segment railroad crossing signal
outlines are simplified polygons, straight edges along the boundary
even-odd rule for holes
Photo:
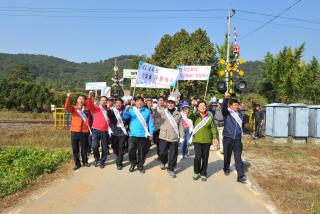
[[[229,94],[241,93],[246,87],[246,82],[241,78],[243,78],[245,74],[244,70],[240,69],[239,66],[240,65],[244,63],[244,59],[237,59],[237,54],[233,53],[231,56],[231,59],[229,63],[222,59],[218,62],[225,67],[225,69],[218,71],[218,74],[219,78],[217,82],[217,88],[220,93],[224,93],[228,90]],[[225,80],[227,80],[226,76],[227,73],[228,75],[228,81]]]
[[[118,72],[117,74],[118,69],[117,62],[115,58],[115,64],[113,68],[114,72],[114,78],[112,78],[113,83],[111,87],[111,96],[116,97],[120,97],[124,96],[123,85],[123,78],[119,79],[118,76]]]

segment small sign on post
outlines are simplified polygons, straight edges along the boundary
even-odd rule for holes
[[[135,69],[123,69],[123,78],[128,79],[135,79],[137,75],[137,71],[139,70]]]

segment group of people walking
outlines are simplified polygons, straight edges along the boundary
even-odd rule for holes
[[[71,141],[75,171],[82,166],[89,167],[88,158],[88,153],[92,148],[94,159],[92,166],[104,168],[110,145],[116,157],[116,164],[118,171],[123,169],[123,157],[127,149],[130,164],[129,172],[133,172],[137,169],[141,173],[145,173],[144,164],[152,143],[156,144],[160,170],[167,170],[168,175],[173,178],[177,177],[175,171],[179,152],[181,160],[189,155],[189,146],[193,143],[194,153],[194,171],[192,179],[206,181],[209,156],[211,144],[219,148],[219,135],[213,111],[208,111],[208,106],[204,100],[199,100],[190,106],[187,101],[179,102],[175,96],[160,96],[155,100],[145,98],[141,96],[135,96],[131,102],[125,104],[123,100],[119,98],[115,99],[102,96],[98,104],[94,104],[93,94],[91,90],[86,100],[84,96],[77,96],[76,105],[71,106],[71,93],[67,94],[65,108],[72,114],[71,133]],[[233,151],[238,177],[236,181],[246,183],[244,167],[241,157],[242,149],[242,116],[239,110],[239,101],[226,92],[221,109],[224,122],[223,136],[224,170],[225,176],[230,174],[230,160]],[[88,139],[92,139],[92,143],[88,144]],[[82,164],[80,161],[80,153]]]

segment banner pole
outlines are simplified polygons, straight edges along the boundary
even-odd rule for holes
[[[132,105],[132,100],[134,99],[136,88],[136,84],[137,80],[136,78],[133,92],[131,103],[131,107]]]
[[[206,99],[208,87],[209,82],[209,78],[207,81],[206,88],[205,92],[204,99]]]

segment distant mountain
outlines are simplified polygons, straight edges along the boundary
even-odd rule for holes
[[[84,83],[90,81],[106,81],[111,85],[111,78],[113,73],[114,61],[117,57],[117,63],[121,75],[123,68],[130,68],[131,62],[138,56],[132,55],[124,55],[92,63],[76,63],[52,56],[27,54],[10,54],[0,53],[0,79],[6,77],[13,66],[17,64],[25,64],[29,66],[37,81],[44,82],[51,87],[63,89],[84,89]],[[250,61],[240,66],[246,73],[244,78],[247,82],[248,88],[247,92],[255,92],[257,87],[257,82],[261,76],[261,67],[264,63],[260,61]]]
[[[17,64],[24,64],[29,66],[37,81],[45,82],[51,86],[64,89],[83,88],[86,81],[106,81],[110,83],[113,72],[115,58],[111,58],[106,60],[102,60],[98,62],[90,63],[78,63],[72,62],[56,57],[43,55],[23,54],[10,54],[0,53],[0,78],[5,78],[13,66]],[[137,57],[133,55],[125,55],[117,57],[117,65],[120,71],[124,68],[129,68],[132,60]]]

